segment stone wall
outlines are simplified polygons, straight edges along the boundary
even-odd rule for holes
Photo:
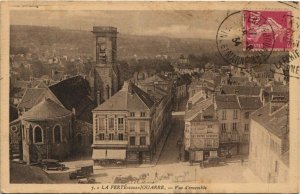
[[[71,150],[71,144],[72,144],[71,140],[72,128],[70,128],[71,116],[65,117],[61,119],[41,121],[22,121],[22,125],[24,125],[24,131],[22,131],[22,135],[24,136],[23,141],[23,156],[27,156],[23,159],[28,163],[37,162],[42,159],[49,158],[63,160],[70,156]],[[34,130],[38,125],[42,130],[43,142],[39,143],[35,143],[33,133],[34,135]],[[54,143],[54,135],[53,130],[55,126],[60,126],[62,131],[61,138],[61,143]]]

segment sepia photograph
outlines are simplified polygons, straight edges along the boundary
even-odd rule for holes
[[[1,183],[5,179],[5,187],[1,187],[1,192],[59,192],[150,193],[279,192],[298,193],[299,139],[299,105],[299,2],[173,2],[133,2],[121,3],[95,2],[79,6],[81,2],[49,3],[27,3],[1,4],[1,162]]]

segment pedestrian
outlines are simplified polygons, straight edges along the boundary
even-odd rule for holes
[[[181,161],[182,155],[180,151],[179,156],[179,161]]]
[[[244,162],[244,158],[242,156],[241,160],[241,164],[242,166]]]
[[[155,179],[158,179],[158,174],[156,170],[155,175]]]

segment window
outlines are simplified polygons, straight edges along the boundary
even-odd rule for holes
[[[109,122],[109,126],[107,127],[111,130],[115,129],[114,128],[114,118],[109,118],[108,120]]]
[[[146,145],[146,137],[145,136],[141,136],[140,139],[140,145]]]
[[[118,138],[119,140],[123,140],[123,133],[119,133],[121,134],[118,134]]]
[[[109,135],[109,140],[113,140],[114,139],[114,135],[115,134],[111,133]]]
[[[104,133],[100,133],[99,135],[99,139],[102,140],[104,140]]]
[[[83,135],[79,134],[78,133],[77,138],[78,145],[82,145],[82,136]]]
[[[226,110],[222,110],[222,120],[226,120]]]
[[[118,122],[119,126],[121,124],[123,124],[124,120],[123,118],[118,118]]]
[[[221,127],[222,132],[226,132],[226,123],[223,123],[222,122]]]
[[[53,130],[54,143],[60,143],[62,138],[61,136],[62,136],[61,132],[62,133],[61,127],[58,125],[56,125]]]
[[[145,132],[145,122],[144,121],[140,121],[140,132]]]
[[[205,145],[203,145],[207,148],[208,148],[212,147],[213,143],[213,140],[211,139],[205,139]]]
[[[135,132],[135,122],[134,121],[130,121],[129,124],[129,128],[130,132]]]
[[[207,125],[207,133],[212,133],[213,131],[212,125]]]
[[[135,116],[135,112],[130,112],[130,117],[134,117]]]
[[[34,128],[34,143],[43,143],[43,136],[42,138],[43,134],[42,129],[38,126]]]
[[[135,145],[135,136],[131,136],[130,139],[130,145]]]
[[[275,164],[275,171],[277,174],[278,170],[278,161],[276,159]]]
[[[141,112],[140,115],[140,117],[145,117],[145,112]]]
[[[244,116],[247,120],[248,118],[249,120],[250,112],[245,112]]]
[[[103,118],[98,118],[98,123],[97,130],[104,130],[105,128],[105,119]],[[113,123],[112,124],[113,126]]]
[[[236,119],[237,119],[238,110],[233,110],[233,118]]]
[[[235,130],[237,129],[237,123],[232,123],[232,129]]]
[[[249,124],[245,124],[245,129],[244,130],[245,132],[249,132]]]

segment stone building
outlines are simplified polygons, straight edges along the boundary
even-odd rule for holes
[[[90,90],[87,80],[81,76],[74,76],[59,82],[50,86],[46,86],[41,88],[28,88],[25,93],[19,106],[20,109],[18,117],[10,122],[10,148],[12,159],[17,159],[26,161],[28,163],[36,162],[41,159],[47,158],[58,159],[64,159],[78,155],[83,156],[91,156],[92,134],[92,114],[91,112],[94,108],[94,103],[90,96]],[[64,141],[54,146],[50,144],[53,140],[51,129],[55,127],[54,124],[60,125],[63,134],[69,130],[70,132],[69,136],[62,135]],[[33,131],[35,125],[39,125],[45,135],[43,135],[43,143],[33,143],[33,135],[29,135],[26,141],[24,134],[26,130]],[[60,116],[56,117],[55,114],[60,114],[66,112],[71,113],[70,119],[68,116],[61,118]],[[30,114],[34,114],[38,117],[28,119]],[[47,147],[47,154],[44,153],[45,147]],[[24,127],[24,133],[20,130]],[[29,149],[32,156],[28,153]],[[47,111],[48,105],[50,109]],[[49,142],[48,144],[44,142]]]
[[[120,160],[128,162],[141,163],[150,163],[153,153],[155,138],[155,109],[154,102],[147,93],[142,90],[130,82],[124,82],[123,88],[119,91],[116,94],[93,110],[93,153],[92,158],[96,164],[97,164],[111,160]]]
[[[235,154],[239,153],[240,134],[241,134],[240,120],[241,112],[237,96],[235,95],[216,95],[215,98],[215,108],[217,113],[217,117],[219,121],[220,139],[220,154],[229,154],[227,153]]]
[[[251,114],[250,129],[250,140],[249,163],[249,167],[253,172],[256,175],[261,178],[262,182],[275,183],[282,183],[288,181],[289,173],[289,124],[288,126],[289,118],[289,112],[288,108],[287,99],[279,97],[280,98],[276,97],[255,112]]]
[[[197,162],[202,161],[210,157],[218,156],[219,140],[219,123],[217,119],[215,110],[214,109],[213,98],[211,97],[200,102],[194,105],[191,109],[186,111],[185,118],[184,143],[185,150],[186,154],[185,158],[189,158],[189,162]]]
[[[100,93],[100,103],[108,99],[116,93],[119,89],[120,84],[118,67],[117,66],[117,28],[108,26],[94,26],[92,32],[95,36],[96,42],[95,54],[96,62],[94,69],[94,99],[97,99],[97,94]]]
[[[21,154],[20,158],[28,164],[38,162],[42,159],[49,158],[65,159],[70,155],[71,151],[71,139],[73,131],[71,126],[73,116],[72,112],[66,109],[61,105],[49,98],[45,98],[39,103],[28,111],[24,112],[22,116],[21,116],[10,124],[11,131],[11,135],[17,135],[17,137],[13,138],[13,144],[15,145],[21,141],[22,145],[19,144],[19,150]],[[16,149],[15,147],[12,149]]]

